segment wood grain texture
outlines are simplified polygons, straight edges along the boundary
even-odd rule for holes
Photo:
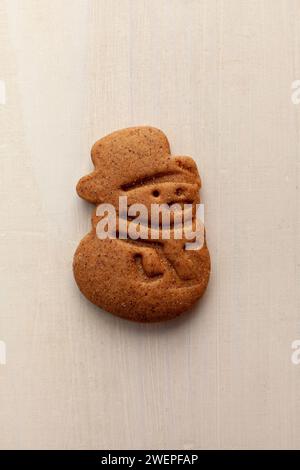
[[[0,78],[6,85],[6,105],[0,105],[0,283],[0,339],[7,344],[7,365],[0,367],[0,448],[82,449],[219,448],[300,448],[300,366],[291,364],[291,341],[300,338],[300,241],[299,159],[300,143],[300,107],[291,103],[291,83],[300,77],[300,10],[298,0],[0,0]],[[206,295],[192,314],[164,325],[136,325],[103,313],[81,296],[72,278],[72,255],[80,239],[89,230],[91,207],[75,196],[75,182],[92,168],[88,153],[95,140],[117,128],[145,124],[161,127],[170,139],[173,153],[193,155],[202,175],[208,242],[212,258],[212,278]]]

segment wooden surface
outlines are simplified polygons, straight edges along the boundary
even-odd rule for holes
[[[0,448],[111,448],[180,448],[300,448],[300,367],[291,362],[291,343],[300,337],[300,217],[299,196],[300,106],[291,102],[292,82],[300,78],[300,3],[296,0],[0,0],[0,80],[5,82],[6,100],[0,104],[0,340],[6,342],[7,365],[0,365]],[[202,177],[208,242],[212,257],[212,274],[209,289],[194,313],[168,324],[146,326],[128,323],[101,312],[81,296],[72,278],[72,255],[81,238],[89,231],[91,207],[75,196],[75,183],[92,168],[88,153],[95,140],[118,128],[147,123],[165,130],[175,154],[191,154],[197,161]]]

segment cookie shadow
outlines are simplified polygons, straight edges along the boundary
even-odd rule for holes
[[[105,329],[121,332],[131,336],[154,336],[163,337],[167,335],[175,333],[179,329],[186,328],[190,328],[192,323],[194,323],[207,309],[208,297],[205,293],[193,307],[183,314],[173,319],[161,322],[145,323],[134,322],[127,319],[120,318],[105,311],[92,303],[79,291],[77,296],[80,296],[80,302],[87,314],[94,318],[94,320],[97,324],[97,328],[102,331]]]

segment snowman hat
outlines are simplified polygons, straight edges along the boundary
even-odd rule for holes
[[[108,201],[117,193],[121,193],[124,187],[128,188],[133,187],[138,183],[162,176],[175,175],[193,183],[198,182],[200,188],[200,180],[195,163],[190,157],[171,157],[168,139],[162,131],[153,127],[136,127],[120,130],[106,136],[95,143],[91,151],[91,155],[95,170],[89,175],[82,178],[77,185],[77,191],[79,196],[95,204]]]

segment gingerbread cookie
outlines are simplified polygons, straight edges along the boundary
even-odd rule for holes
[[[79,196],[97,206],[92,218],[92,230],[80,243],[75,253],[73,267],[75,279],[81,292],[92,302],[107,311],[127,319],[142,322],[152,322],[170,319],[189,309],[204,292],[208,283],[210,271],[210,256],[206,245],[204,230],[201,246],[196,249],[187,249],[187,244],[195,240],[187,236],[184,229],[178,237],[175,212],[170,213],[170,237],[164,237],[161,217],[155,225],[151,219],[153,207],[190,206],[191,227],[195,227],[196,206],[200,203],[199,192],[201,184],[196,165],[190,157],[180,156],[171,156],[168,140],[161,130],[150,127],[136,127],[117,131],[101,139],[93,146],[91,154],[95,169],[93,173],[81,179],[76,187]],[[104,220],[110,208],[115,209],[115,217],[111,216],[110,222],[115,222],[115,230],[107,230],[106,237],[98,229],[104,226]],[[136,206],[145,211],[140,218],[133,220],[130,210]],[[125,207],[125,216],[121,209]]]

